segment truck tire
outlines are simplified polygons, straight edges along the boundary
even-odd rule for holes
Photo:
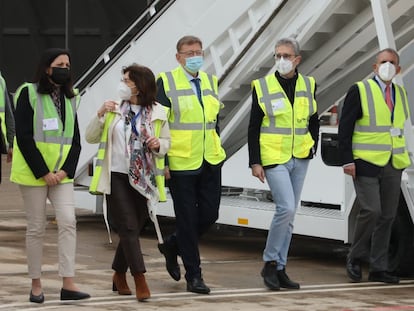
[[[401,277],[410,277],[414,276],[414,229],[413,222],[409,213],[404,196],[401,193],[398,210],[392,230],[389,252],[389,263],[390,271]]]

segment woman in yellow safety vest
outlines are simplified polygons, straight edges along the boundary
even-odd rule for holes
[[[42,253],[46,224],[46,203],[48,198],[55,211],[58,229],[59,276],[63,278],[63,284],[60,295],[60,300],[76,300],[90,298],[89,294],[80,292],[73,279],[75,274],[76,226],[73,180],[81,148],[79,131],[76,113],[80,98],[77,91],[73,89],[70,65],[70,55],[67,50],[55,48],[45,50],[39,62],[34,83],[26,83],[19,87],[15,95],[15,106],[16,139],[14,145],[11,175],[11,181],[19,184],[24,202],[27,218],[26,244],[29,276],[32,280],[31,291],[29,301],[37,303],[44,303],[44,297],[40,278],[41,276]]]
[[[106,195],[106,202],[111,223],[118,234],[120,239],[112,264],[114,272],[113,279],[113,291],[117,291],[121,295],[132,295],[126,280],[126,273],[129,268],[136,284],[136,297],[140,302],[150,297],[150,293],[144,275],[146,270],[139,240],[140,232],[149,217],[147,206],[165,200],[163,181],[164,157],[170,147],[170,135],[166,111],[164,107],[155,101],[156,91],[155,76],[149,68],[135,64],[122,69],[123,77],[118,89],[121,102],[108,100],[98,109],[97,114],[91,121],[86,130],[86,140],[90,143],[100,143],[93,177],[90,186],[90,193],[102,193]]]
[[[11,101],[8,90],[7,91],[6,83],[0,71],[0,150],[1,154],[7,154],[7,162],[11,162],[12,158],[13,145],[13,141],[15,133],[15,126],[13,112],[11,105]],[[0,184],[1,182],[1,160],[0,162]]]

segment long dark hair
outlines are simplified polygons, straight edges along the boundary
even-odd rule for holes
[[[139,92],[138,96],[139,104],[144,107],[151,106],[155,103],[157,89],[155,77],[152,71],[147,67],[139,65],[134,63],[134,64],[128,66],[123,68],[122,71],[123,74],[128,73],[129,75],[129,79],[135,83],[138,92]]]
[[[50,80],[49,76],[46,72],[52,63],[58,56],[63,55],[67,55],[69,58],[69,62],[71,59],[70,53],[68,50],[60,48],[50,48],[45,50],[41,56],[34,79],[34,83],[38,83],[38,92],[42,94],[50,94],[56,87]],[[71,74],[70,79],[64,84],[60,86],[63,92],[67,98],[71,98],[75,96],[73,88],[73,79]]]

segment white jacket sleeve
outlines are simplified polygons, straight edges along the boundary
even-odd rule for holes
[[[92,144],[100,142],[102,133],[103,131],[105,118],[98,118],[98,116],[95,116],[89,123],[86,129],[85,134],[85,138],[87,142]]]

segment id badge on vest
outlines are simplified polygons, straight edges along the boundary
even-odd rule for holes
[[[272,110],[273,114],[276,114],[276,112],[284,108],[285,107],[284,100],[282,99],[278,99],[276,100],[271,102]]]
[[[391,128],[390,131],[391,136],[394,137],[400,136],[402,135],[401,130],[402,129],[396,128]]]
[[[43,131],[57,130],[59,129],[59,125],[58,120],[57,118],[51,118],[47,119],[43,119]]]

